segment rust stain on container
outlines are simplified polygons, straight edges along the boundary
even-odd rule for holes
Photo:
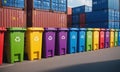
[[[61,13],[55,13],[47,11],[33,10],[32,14],[33,12],[32,16],[33,14],[32,18],[33,16],[32,21],[32,26],[35,27],[55,27],[56,28],[67,27],[67,14]],[[29,21],[29,20],[28,19],[28,21]]]
[[[19,9],[5,8],[0,8],[1,11],[2,9],[2,17],[0,14],[0,19],[3,19],[1,20],[3,21],[0,20],[1,26],[3,26],[7,28],[12,27],[26,27],[26,12],[23,10]]]

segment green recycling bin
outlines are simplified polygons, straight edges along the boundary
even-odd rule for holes
[[[93,29],[92,28],[88,28],[86,34],[86,51],[91,51],[93,46],[92,43],[93,42],[92,39]]]
[[[114,43],[115,47],[118,46],[118,29],[115,29],[115,40],[114,38],[115,42],[114,41],[115,45]]]
[[[23,58],[24,54],[24,36],[26,29],[24,28],[8,28],[5,36],[5,49],[4,53],[5,51],[6,61],[10,63],[18,62],[22,62],[24,57]]]

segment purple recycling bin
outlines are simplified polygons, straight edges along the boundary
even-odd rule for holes
[[[54,28],[45,28],[44,35],[43,34],[44,39],[43,37],[43,45],[44,43],[43,47],[42,51],[43,49],[43,55],[42,55],[44,58],[53,57],[55,54],[54,50],[55,52],[55,37],[56,33],[54,32],[58,29]]]
[[[57,30],[57,34],[56,38],[58,39],[56,39],[57,45],[56,43],[55,54],[58,55],[65,55],[67,52],[67,33],[68,29],[66,28],[58,28]]]
[[[110,46],[110,30],[108,29],[106,29],[105,34],[105,48],[109,48]]]

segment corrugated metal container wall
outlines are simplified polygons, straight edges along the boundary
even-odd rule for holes
[[[33,27],[56,27],[60,28],[63,27],[67,27],[67,14],[61,13],[54,13],[46,11],[34,10],[33,11],[33,12],[32,16],[33,14],[32,18],[33,16],[32,21],[33,21],[32,24]]]
[[[68,25],[66,26],[71,27],[72,25],[72,15],[67,15],[67,23]]]
[[[71,15],[72,13],[72,8],[68,7],[67,12],[68,15]]]
[[[8,28],[9,27],[26,27],[26,12],[20,9],[16,9],[6,8],[0,8],[0,10],[2,14],[2,16],[0,16],[0,19],[2,19],[1,23],[0,21],[1,24],[0,25]]]

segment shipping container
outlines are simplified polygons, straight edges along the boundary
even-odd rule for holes
[[[26,11],[25,11],[21,9],[17,9],[5,8],[0,8],[0,20],[1,18],[0,23],[1,23],[0,26],[7,27],[5,28],[14,27],[26,27]]]
[[[92,2],[93,6],[93,11],[106,9],[110,9],[119,10],[119,6],[120,2],[119,3],[120,0],[93,0],[93,4]]]
[[[84,5],[82,6],[80,6],[72,8],[72,14],[74,15],[83,13],[88,12],[92,12],[92,7]]]
[[[72,15],[67,15],[67,27],[72,27]]]
[[[0,4],[2,4],[0,6],[5,7],[20,8],[22,8],[22,9],[26,8],[26,0],[0,0]]]
[[[63,13],[55,13],[47,11],[39,10],[34,10],[30,13],[28,13],[27,19],[28,17],[27,22],[28,22],[27,25],[29,27],[33,26],[34,27],[54,27],[57,28],[55,27],[61,28],[62,27],[66,28],[67,26],[67,14]]]
[[[110,10],[104,10],[91,12],[86,13],[86,23],[96,22],[100,22],[111,21],[119,21],[119,17],[118,13],[115,17],[115,10],[114,10],[108,9]],[[118,11],[117,10],[117,12],[118,12]],[[116,18],[118,19],[115,19]]]
[[[72,14],[72,8],[68,7],[67,10],[67,14],[70,15]]]

